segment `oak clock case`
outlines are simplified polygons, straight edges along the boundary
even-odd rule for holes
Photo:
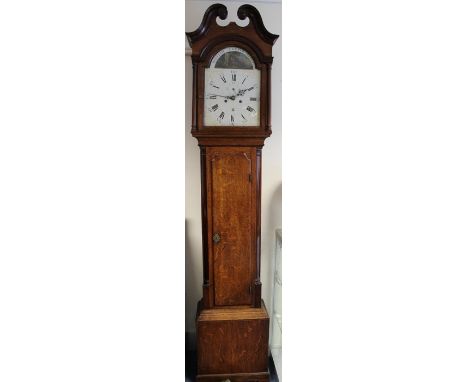
[[[242,27],[233,22],[221,27],[216,20],[228,18],[225,5],[215,4],[208,8],[198,29],[186,34],[192,50],[193,76],[192,117],[192,134],[198,141],[200,147],[203,266],[203,296],[198,305],[196,321],[197,337],[197,381],[269,381],[268,348],[269,316],[261,297],[260,267],[261,217],[261,154],[264,141],[271,134],[270,109],[272,47],[278,36],[267,31],[258,10],[250,5],[242,5],[237,12],[238,19],[248,19],[248,24]]]

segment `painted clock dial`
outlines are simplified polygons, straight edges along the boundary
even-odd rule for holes
[[[204,126],[232,126],[239,127],[248,126],[260,126],[260,70],[256,69],[253,60],[245,50],[235,47],[226,47],[218,52],[211,61],[209,67],[205,68],[204,107]]]

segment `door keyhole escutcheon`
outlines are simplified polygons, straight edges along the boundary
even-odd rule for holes
[[[220,242],[221,238],[219,234],[217,233],[216,232],[213,236],[213,240],[215,244],[218,244]]]

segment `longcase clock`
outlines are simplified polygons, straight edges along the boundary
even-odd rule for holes
[[[269,380],[268,357],[269,316],[261,297],[260,267],[261,241],[261,154],[265,139],[271,135],[270,113],[272,47],[278,36],[267,31],[258,10],[250,5],[242,5],[236,14],[240,20],[248,19],[248,25],[242,27],[233,22],[221,27],[217,22],[218,16],[222,21],[228,17],[225,5],[215,4],[208,8],[198,29],[186,34],[192,50],[193,76],[192,135],[197,138],[201,154],[201,187],[203,266],[203,296],[198,305],[196,321],[197,335],[197,381],[263,382]]]

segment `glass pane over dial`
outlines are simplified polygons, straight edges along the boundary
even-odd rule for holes
[[[256,69],[253,60],[247,52],[237,47],[229,47],[222,50],[215,55],[212,60],[209,67],[205,69],[204,119],[204,126],[234,126],[238,127],[247,126],[260,126],[260,70]]]

